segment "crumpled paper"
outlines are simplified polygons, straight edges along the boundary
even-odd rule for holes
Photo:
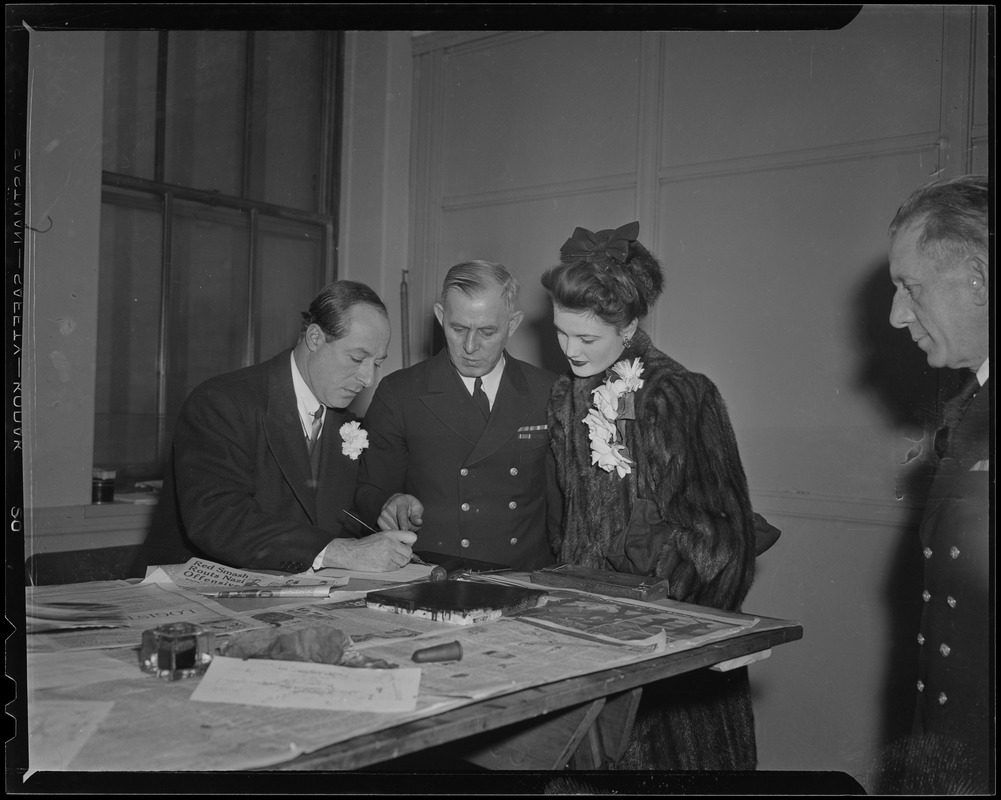
[[[226,657],[246,659],[253,658],[321,663],[351,667],[376,668],[396,668],[398,665],[378,659],[368,657],[352,649],[352,640],[347,634],[337,628],[321,625],[310,625],[286,632],[275,628],[251,630],[232,636],[219,652]]]

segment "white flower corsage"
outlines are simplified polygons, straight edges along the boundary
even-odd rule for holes
[[[340,427],[339,431],[343,441],[342,448],[342,453],[347,456],[352,460],[357,460],[362,451],[368,447],[368,434],[357,421],[352,421],[344,424]]]
[[[591,445],[592,464],[608,472],[615,470],[620,478],[631,472],[631,461],[621,440],[616,422],[623,419],[634,419],[633,394],[645,384],[641,377],[643,365],[639,358],[631,362],[627,359],[618,362],[611,368],[614,374],[592,392],[595,404],[582,422],[588,426]]]

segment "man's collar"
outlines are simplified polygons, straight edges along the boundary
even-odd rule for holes
[[[976,376],[980,385],[983,386],[989,378],[989,356],[976,371]]]
[[[306,383],[299,369],[298,363],[295,358],[295,351],[293,350],[291,357],[291,365],[293,385],[297,399],[297,403],[300,409],[300,415],[305,414],[307,418],[314,414],[320,403]]]

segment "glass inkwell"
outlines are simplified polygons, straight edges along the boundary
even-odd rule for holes
[[[174,681],[203,674],[211,662],[215,647],[215,634],[193,623],[178,622],[162,625],[143,632],[139,660],[140,666],[143,671],[156,675],[163,680]]]

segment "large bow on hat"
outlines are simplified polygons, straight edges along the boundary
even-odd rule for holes
[[[627,260],[630,242],[636,241],[640,224],[636,221],[614,229],[601,230],[595,233],[578,226],[572,235],[561,248],[561,254],[566,258],[592,261],[606,255],[621,263]]]

